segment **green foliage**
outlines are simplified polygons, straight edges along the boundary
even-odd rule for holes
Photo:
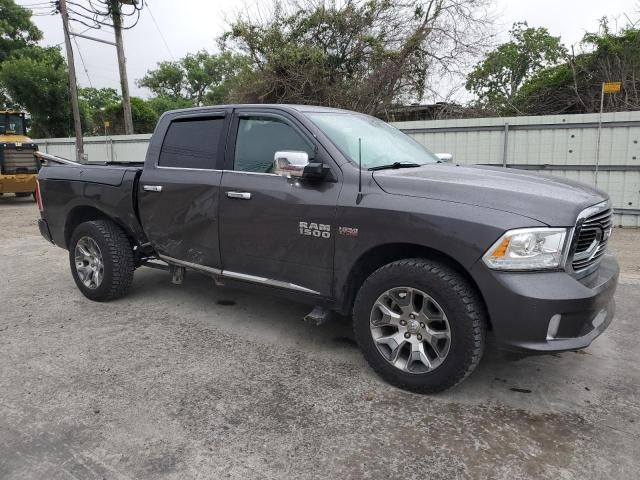
[[[104,111],[108,106],[117,104],[121,102],[121,98],[118,92],[112,88],[99,88],[88,87],[86,88],[79,88],[78,94],[81,117],[82,128],[85,135],[102,135],[104,131],[103,123],[105,118]]]
[[[32,23],[30,11],[16,4],[14,0],[0,0],[0,63],[9,57],[12,52],[34,45],[42,38],[42,32]]]
[[[114,88],[99,88],[87,87],[85,88],[79,88],[78,95],[80,101],[85,103],[88,109],[92,111],[100,110],[107,107],[107,106],[121,102],[121,96]]]
[[[467,77],[466,88],[476,94],[482,104],[490,109],[502,112],[513,110],[513,100],[517,95],[522,85],[546,67],[553,66],[566,57],[566,49],[560,42],[560,38],[551,36],[546,28],[529,28],[526,22],[514,24],[510,32],[511,40],[501,45],[489,53],[485,59],[477,65]]]
[[[158,108],[170,98],[182,107],[189,101],[189,106],[220,103],[224,101],[231,84],[235,77],[246,65],[247,61],[240,56],[227,52],[214,55],[202,50],[195,53],[187,55],[179,61],[173,62],[161,62],[155,70],[151,70],[138,82],[139,86],[149,88],[155,95],[163,100],[156,103],[155,107]]]
[[[185,73],[180,62],[160,62],[155,70],[151,70],[141,79],[137,82],[139,87],[145,87],[152,91],[155,95],[170,98],[182,98],[185,85]]]
[[[163,113],[170,110],[174,110],[178,109],[187,108],[195,106],[193,100],[185,98],[180,97],[176,98],[167,96],[158,96],[147,100],[147,104],[152,108],[158,117]]]
[[[251,66],[239,75],[229,94],[230,100],[239,102],[320,104],[347,108],[372,113],[383,111],[395,103],[420,100],[428,89],[430,77],[455,71],[463,64],[466,57],[481,47],[487,26],[482,14],[485,3],[481,0],[429,0],[418,3],[394,0],[344,1],[286,1],[274,3],[271,16],[266,19],[241,16],[231,23],[230,28],[220,39],[222,48],[245,55]]]
[[[370,90],[368,73],[378,71],[395,52],[387,47],[389,32],[384,29],[376,30],[378,13],[383,16],[393,10],[392,2],[380,2],[372,1],[358,5],[350,2],[342,7],[321,5],[311,10],[297,10],[289,14],[281,9],[276,9],[273,19],[263,25],[248,19],[238,19],[221,40],[229,47],[238,49],[252,59],[252,70],[245,73],[232,92],[232,97],[240,102],[277,103],[316,103],[345,106],[357,102],[355,97],[368,96]]]
[[[143,99],[136,97],[131,97],[131,103],[134,134],[149,133],[153,132],[158,119],[158,115],[150,105]],[[110,127],[109,132],[113,135],[121,135],[125,133],[123,107],[122,102],[110,105],[104,109],[104,119],[110,121]]]
[[[44,48],[35,46],[27,48],[14,52],[0,64],[0,84],[5,88],[13,102],[21,106],[31,113],[33,122],[32,135],[53,137],[58,136],[68,136],[71,123],[68,93],[68,75],[65,61],[57,47]]]
[[[600,106],[601,86],[603,82],[616,81],[622,82],[622,92],[605,95],[604,110],[609,111],[640,110],[640,29],[626,28],[617,33],[613,33],[609,30],[607,22],[603,19],[599,33],[586,33],[581,44],[582,52],[571,57],[566,63],[543,70],[526,82],[514,100],[514,104],[518,110],[530,114],[581,113],[591,113],[599,111]]]

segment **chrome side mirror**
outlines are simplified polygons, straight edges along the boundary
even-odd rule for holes
[[[273,173],[286,177],[302,177],[305,168],[309,163],[309,157],[306,151],[277,151],[274,155],[274,162]]]
[[[436,153],[435,156],[440,160],[443,162],[449,163],[453,161],[453,155],[450,153]]]

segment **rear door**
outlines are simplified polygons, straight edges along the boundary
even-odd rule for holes
[[[332,284],[336,206],[341,184],[341,173],[327,153],[295,118],[284,113],[278,114],[272,110],[242,109],[234,113],[220,192],[220,237],[224,276],[287,289],[330,296]],[[327,180],[314,182],[280,176],[273,173],[274,152],[283,150],[306,151],[312,161],[319,161],[329,166],[333,171]]]
[[[139,209],[142,225],[151,244],[160,255],[170,260],[177,260],[198,266],[216,270],[221,268],[218,229],[219,190],[222,173],[218,164],[224,158],[224,148],[229,120],[228,111],[221,109],[205,113],[188,114],[172,118],[160,145],[156,164],[146,163],[141,177],[139,191]]]

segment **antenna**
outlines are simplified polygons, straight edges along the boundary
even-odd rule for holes
[[[358,140],[358,153],[359,167],[358,190],[357,198],[356,202],[358,205],[361,201],[363,196],[362,191],[362,144],[361,137],[359,137]]]

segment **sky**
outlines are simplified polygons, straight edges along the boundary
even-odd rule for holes
[[[244,1],[220,0],[147,0],[138,25],[134,29],[124,32],[124,40],[131,95],[149,97],[150,91],[136,86],[136,81],[161,61],[178,59],[188,53],[203,49],[213,52],[217,50],[216,38],[223,33],[228,22],[240,11],[246,10],[247,5]],[[551,34],[561,37],[564,44],[568,46],[578,43],[586,31],[596,31],[600,17],[608,16],[618,20],[621,25],[626,23],[625,13],[634,20],[639,19],[640,3],[636,0],[495,0],[496,29],[501,40],[507,40],[509,27],[516,21],[527,21],[531,27],[546,26]],[[119,89],[116,52],[114,47],[84,39],[77,38],[73,48],[79,86],[109,87]],[[47,15],[47,0],[15,0],[18,4],[31,7],[39,14],[32,19],[44,34],[43,45],[62,45],[63,37],[60,15]],[[113,32],[107,29],[99,31],[91,30],[86,33],[113,41]],[[269,5],[270,1],[253,0],[249,7]],[[86,28],[81,25],[72,23],[72,31],[80,32]],[[88,0],[73,0],[77,4],[88,4]]]

